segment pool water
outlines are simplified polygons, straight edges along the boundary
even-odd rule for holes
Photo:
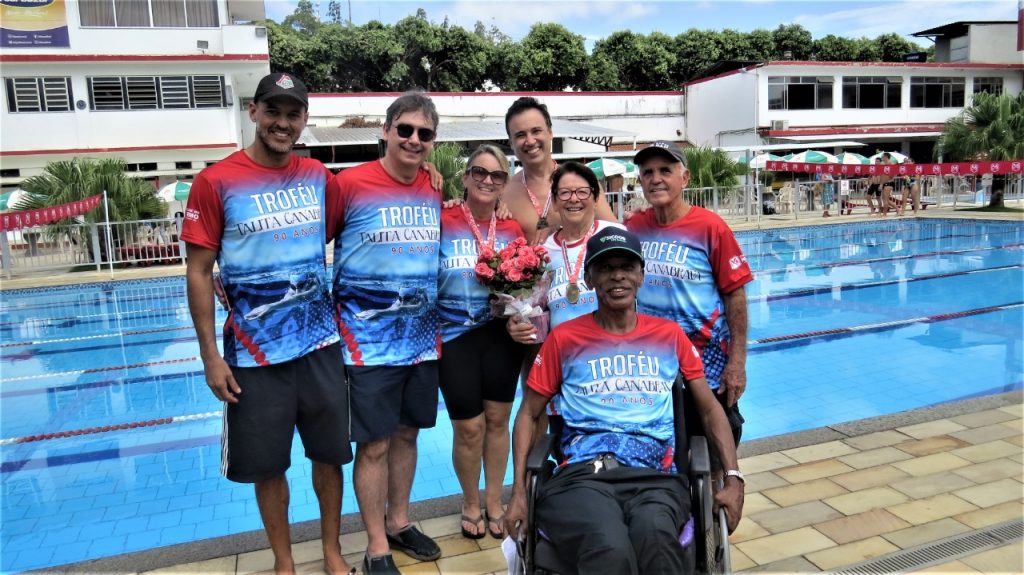
[[[0,437],[3,483],[0,531],[3,572],[45,567],[262,529],[251,486],[231,483],[219,476],[220,404],[207,389],[186,303],[183,277],[2,292],[0,307]],[[756,275],[748,287],[750,330],[747,391],[740,406],[747,419],[743,437],[753,439],[1019,388],[1024,380],[1024,240],[1020,223],[941,220],[905,220],[738,233],[737,237]],[[460,492],[451,465],[451,428],[441,403],[437,427],[420,435],[420,464],[412,494],[417,501]],[[294,441],[289,478],[292,488],[290,519],[295,522],[318,518],[318,509],[299,441]],[[358,511],[351,486],[351,466],[346,466],[343,513]]]

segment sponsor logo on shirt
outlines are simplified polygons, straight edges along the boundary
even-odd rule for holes
[[[192,208],[188,208],[185,214],[185,218],[191,221],[199,221],[200,217],[200,213],[198,209]]]

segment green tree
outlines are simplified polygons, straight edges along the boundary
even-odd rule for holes
[[[763,60],[761,61],[776,59],[779,57],[775,52],[775,45],[773,36],[771,31],[764,29],[755,29],[748,34],[748,43],[750,47],[749,56],[749,60]]]
[[[282,22],[283,25],[301,32],[311,33],[316,31],[320,25],[318,15],[314,13],[311,0],[299,0],[296,9],[292,14],[285,17]]]
[[[751,59],[751,48],[748,35],[732,29],[724,29],[718,33],[717,38],[719,56],[721,60],[746,60]]]
[[[721,60],[719,49],[720,44],[717,39],[717,32],[692,28],[676,36],[675,43],[676,64],[672,75],[677,85],[685,82],[697,76]]]
[[[776,53],[779,58],[784,57],[786,52],[790,52],[792,60],[809,60],[813,46],[813,38],[810,32],[798,24],[792,24],[790,25],[779,25],[772,33],[776,48]]]
[[[523,38],[521,44],[525,54],[530,83],[534,90],[559,91],[580,86],[586,73],[587,55],[583,36],[571,32],[562,25],[550,23],[540,23],[532,26],[529,33]]]
[[[144,180],[127,175],[125,160],[118,158],[96,160],[76,157],[69,161],[49,162],[42,173],[28,178],[20,185],[28,194],[26,200],[18,205],[19,209],[37,209],[56,206],[80,200],[107,192],[110,222],[126,222],[157,218],[165,215],[167,207],[157,196],[154,187]],[[81,229],[72,227],[72,220],[65,219],[46,226],[45,236],[55,239],[68,234],[74,240],[91,247],[91,241]],[[100,207],[82,215],[84,221],[90,223],[105,222],[107,211]],[[116,240],[121,226],[116,226],[111,230]],[[101,242],[102,249],[105,254],[106,244]]]
[[[1007,94],[993,96],[985,91],[974,95],[972,102],[961,114],[947,121],[935,148],[935,156],[945,161],[999,160],[1011,160],[1024,158],[1024,91],[1014,96]],[[993,192],[989,206],[1003,206],[1002,186],[998,193]],[[1005,183],[1005,179],[1000,179],[1000,183]]]
[[[900,62],[904,60],[904,55],[911,52],[917,52],[921,50],[920,46],[903,38],[899,35],[894,33],[880,35],[873,40],[878,47],[882,61],[893,62]]]
[[[632,90],[661,90],[670,89],[676,86],[671,76],[671,71],[675,64],[676,57],[669,48],[668,37],[663,35],[653,38],[627,31],[614,32],[607,38],[596,43],[591,59],[600,58],[606,59],[614,64],[621,89]],[[599,61],[598,65],[607,66]]]
[[[724,150],[707,147],[693,147],[684,149],[690,174],[688,189],[715,187],[731,187],[739,184],[739,176],[744,174],[749,170],[730,158]]]
[[[435,145],[427,159],[443,176],[444,181],[442,193],[445,201],[463,197],[462,175],[465,168],[465,151],[457,142],[444,142]]]
[[[594,52],[588,60],[586,77],[583,85],[583,89],[589,91],[620,91],[624,89],[619,77],[619,72],[616,64],[607,54]]]
[[[854,61],[857,59],[858,49],[857,42],[853,39],[832,35],[831,34],[814,41],[813,46],[813,54],[816,60],[823,61]]]
[[[881,61],[882,55],[880,48],[874,40],[866,38],[859,38],[854,41],[856,52],[854,57],[855,61],[860,61],[864,62],[871,61]]]
[[[493,49],[491,61],[486,76],[503,91],[513,91],[534,88],[530,77],[531,69],[526,50],[521,44],[507,38],[498,42]]]
[[[453,92],[482,89],[486,80],[494,49],[486,40],[460,27],[456,26],[442,30],[440,47],[428,61],[427,89],[432,91]]]

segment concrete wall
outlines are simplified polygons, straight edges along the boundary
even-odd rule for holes
[[[977,63],[1024,64],[1024,52],[1016,51],[1017,30],[1015,25],[1009,24],[987,25],[979,24],[969,26],[969,62]]]
[[[611,92],[583,93],[564,92],[526,93],[431,93],[431,97],[443,122],[475,121],[488,120],[503,122],[505,112],[512,103],[521,96],[530,95],[547,105],[552,117],[588,123],[603,127],[638,133],[638,141],[652,141],[658,139],[681,139],[683,135],[683,98],[679,92],[652,92],[630,93]],[[392,93],[372,93],[368,94],[313,94],[310,100],[310,123],[319,126],[336,126],[352,116],[383,120],[387,106],[399,95]],[[632,142],[632,138],[618,138],[616,142]]]
[[[686,87],[686,105],[689,112],[686,119],[686,136],[689,141],[700,146],[723,146],[753,143],[755,122],[755,109],[759,102],[766,99],[766,94],[759,94],[756,72],[741,72],[709,81],[692,84]],[[764,123],[759,116],[759,123]]]

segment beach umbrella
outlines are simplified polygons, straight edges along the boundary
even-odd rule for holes
[[[15,190],[0,194],[0,211],[5,211],[14,210],[19,203],[28,198],[28,193],[21,189],[15,189]]]
[[[624,165],[626,171],[622,174],[625,179],[634,179],[638,178],[639,174],[639,169],[636,164],[629,160],[616,159],[616,161]]]
[[[626,167],[623,163],[611,158],[600,158],[586,164],[594,172],[598,179],[604,179],[616,175],[623,175],[626,171]]]
[[[761,170],[765,169],[767,161],[783,161],[783,157],[768,153],[761,153],[756,155],[748,161],[745,157],[742,156],[739,163],[747,165],[751,169]]]
[[[854,165],[860,165],[869,164],[870,162],[867,157],[853,152],[843,152],[836,156],[839,164]]]
[[[161,188],[157,193],[158,198],[168,203],[176,201],[186,201],[192,184],[190,182],[176,181]]]
[[[897,163],[905,163],[908,158],[907,156],[897,152],[888,152],[893,160]],[[869,163],[874,163],[876,159],[880,160],[884,152],[880,152],[869,157]]]
[[[810,163],[817,164],[838,163],[836,156],[825,152],[813,150],[807,150],[794,155],[787,161],[799,163]]]

